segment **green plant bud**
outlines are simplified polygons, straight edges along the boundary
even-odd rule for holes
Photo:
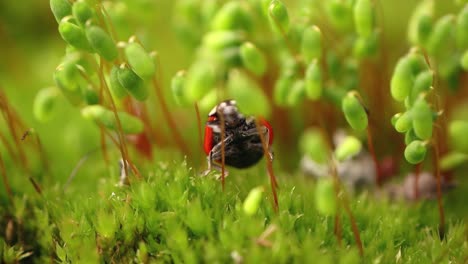
[[[464,51],[462,55],[460,60],[460,64],[463,69],[463,70],[468,71],[468,49]]]
[[[414,81],[414,77],[412,69],[411,59],[407,55],[399,60],[394,70],[391,80],[391,94],[394,99],[398,101],[403,101],[409,94],[413,85]]]
[[[239,107],[246,116],[262,116],[266,118],[269,117],[271,111],[269,102],[268,98],[262,89],[258,86],[256,82],[249,78],[244,72],[232,70],[229,75],[229,81],[227,85],[228,93],[231,98],[235,99]]]
[[[93,49],[101,56],[108,61],[112,61],[116,59],[118,55],[117,48],[113,40],[108,33],[101,28],[97,26],[90,26],[85,28],[86,36]]]
[[[413,164],[417,164],[423,161],[425,157],[427,151],[425,143],[421,141],[417,140],[415,140],[410,143],[410,144],[406,146],[404,153],[405,158],[409,163]]]
[[[416,135],[420,138],[424,140],[428,140],[432,137],[433,121],[433,116],[432,111],[429,105],[423,97],[419,97],[415,102],[411,110],[411,114],[413,119],[413,128]]]
[[[144,84],[144,82],[133,70],[123,64],[118,71],[118,79],[122,87],[124,87],[127,91],[129,93],[136,99],[140,101],[144,101],[148,98],[149,94],[147,89]]]
[[[321,164],[326,164],[328,160],[328,153],[329,153],[326,141],[323,136],[319,129],[307,129],[302,136],[299,142],[299,147],[302,153],[306,155],[310,158],[315,162]]]
[[[302,34],[301,47],[301,53],[306,63],[310,63],[313,59],[320,59],[322,55],[322,34],[320,30],[317,26],[310,26],[305,29]]]
[[[92,49],[86,37],[84,30],[78,26],[68,21],[64,20],[62,20],[59,24],[59,32],[62,38],[70,45],[78,49],[80,49],[88,51],[92,51]]]
[[[415,130],[411,128],[411,129],[406,132],[405,135],[405,144],[408,145],[412,142],[416,140],[421,140],[421,139],[417,137],[414,131]]]
[[[191,67],[187,74],[186,85],[186,98],[194,102],[200,100],[204,96],[211,90],[214,88],[215,80],[215,74],[214,70],[210,64],[202,62],[198,62],[191,66]]]
[[[72,14],[72,7],[69,1],[67,0],[50,0],[50,7],[53,14],[57,22],[59,22],[65,17]]]
[[[269,17],[271,26],[272,26],[274,30],[282,34],[287,34],[289,30],[290,24],[288,12],[286,7],[282,1],[278,0],[272,0],[269,5],[268,10]]]
[[[376,54],[378,49],[378,33],[374,33],[366,37],[358,37],[355,42],[353,48],[353,54],[356,58],[361,59],[366,58],[372,56]]]
[[[131,42],[126,45],[125,50],[125,54],[128,62],[132,69],[137,75],[143,79],[148,79],[154,76],[156,70],[155,65],[153,59],[149,54],[139,43],[135,42]]]
[[[397,132],[402,133],[409,131],[412,127],[412,118],[411,113],[412,112],[409,111],[405,112],[396,120],[395,125],[395,129]]]
[[[229,30],[236,29],[249,31],[252,27],[252,19],[250,15],[247,11],[242,2],[243,1],[232,1],[225,4],[220,8],[212,20],[211,27],[214,30]]]
[[[432,55],[438,55],[445,51],[445,47],[450,44],[451,35],[453,31],[454,27],[454,16],[450,14],[451,15],[446,15],[440,18],[439,19],[434,26],[434,29],[429,38],[427,46],[428,53]]]
[[[36,96],[34,101],[33,108],[33,112],[36,119],[41,122],[44,123],[48,121],[52,118],[54,112],[58,97],[58,90],[54,86],[49,88],[41,89]]]
[[[201,112],[208,113],[213,107],[215,105],[218,103],[218,95],[216,89],[211,89],[208,93],[203,96],[198,102],[198,106],[199,106]]]
[[[433,0],[425,0],[420,2],[413,13],[410,19],[408,29],[408,37],[411,43],[415,45],[421,45],[426,46],[427,41],[432,31],[433,24],[434,2]]]
[[[86,22],[91,19],[95,16],[95,13],[92,7],[84,0],[81,0],[74,3],[72,8],[72,12],[74,17],[78,22],[81,26],[85,26]]]
[[[273,96],[275,103],[281,106],[283,106],[287,105],[287,100],[290,89],[291,88],[295,80],[294,75],[290,74],[284,74],[280,76],[280,77],[276,82],[275,84]]]
[[[111,110],[107,109],[100,105],[91,105],[84,107],[81,111],[82,116],[86,119],[94,121],[100,124],[109,129],[118,130],[118,125],[114,114]],[[140,133],[144,130],[144,126],[142,121],[136,117],[125,112],[118,112],[118,116],[120,120],[122,127],[122,131],[126,134],[136,134]]]
[[[288,106],[297,106],[305,97],[305,84],[304,80],[298,79],[297,79],[289,89],[286,100]]]
[[[120,68],[114,65],[111,70],[109,78],[110,80],[110,88],[111,92],[116,98],[121,99],[128,95],[127,91],[121,84],[118,78],[119,69]]]
[[[354,7],[354,24],[357,32],[360,37],[368,38],[373,32],[374,22],[374,15],[373,8],[371,0],[356,0]]]
[[[409,104],[409,106],[411,106],[419,96],[422,92],[423,93],[427,92],[431,88],[433,79],[433,74],[431,70],[428,70],[420,72],[415,79],[413,88],[411,90],[411,97],[406,99],[410,99]]]
[[[187,104],[187,100],[185,98],[185,92],[186,76],[186,72],[184,71],[178,71],[174,76],[171,81],[171,88],[172,94],[174,99],[178,105],[185,105]]]
[[[97,92],[93,89],[88,88],[84,88],[83,90],[82,88],[82,96],[84,100],[87,105],[94,105],[99,103],[99,96]]]
[[[219,31],[212,31],[205,34],[202,41],[204,46],[210,48],[211,50],[218,51],[231,47],[236,47],[240,45],[244,39],[244,35],[239,31],[225,30]]]
[[[456,34],[457,46],[458,44],[459,49],[464,50],[468,49],[468,4],[465,4],[464,8],[461,10],[457,17]]]
[[[440,164],[441,170],[445,171],[454,169],[459,166],[467,163],[468,161],[468,154],[461,153],[457,152],[451,152],[447,154],[441,159]]]
[[[362,131],[366,129],[368,124],[368,119],[366,111],[360,101],[355,94],[355,91],[350,91],[342,100],[342,110],[348,123],[354,129],[358,131]]]
[[[395,126],[397,121],[402,115],[402,113],[398,113],[394,115],[391,117],[391,122],[392,126]]]
[[[264,74],[266,70],[266,59],[262,52],[253,44],[250,42],[246,42],[240,46],[240,54],[243,65],[250,71],[257,75],[258,76],[260,76]]]
[[[322,81],[322,74],[320,66],[317,60],[314,60],[308,67],[306,70],[305,77],[305,91],[308,98],[312,100],[317,100],[321,97],[322,93],[323,86]]]
[[[320,179],[317,183],[315,194],[315,201],[316,207],[319,213],[326,216],[332,216],[336,214],[337,206],[336,196],[332,179]]]
[[[361,151],[362,147],[362,143],[356,138],[352,136],[348,136],[336,147],[335,152],[335,156],[340,162],[351,158],[356,155]]]
[[[264,191],[264,187],[260,186],[259,187],[253,188],[249,193],[244,201],[243,206],[243,210],[245,214],[251,216],[257,213],[258,210],[261,204],[262,199]]]
[[[467,121],[455,120],[456,121],[452,121],[449,125],[449,140],[453,149],[457,151],[461,152],[465,154],[468,154],[468,123]]]
[[[335,27],[341,31],[346,31],[351,29],[353,25],[353,12],[352,1],[334,0],[325,1],[326,5],[326,10],[328,14],[331,24]]]

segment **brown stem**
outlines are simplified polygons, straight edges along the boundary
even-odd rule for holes
[[[107,167],[108,165],[109,167],[109,157],[108,155],[106,142],[105,137],[104,128],[101,124],[100,126],[100,141],[101,149],[104,161],[105,161]]]
[[[162,112],[163,110],[163,115],[171,130],[174,137],[174,139],[179,148],[187,155],[191,156],[191,153],[188,147],[185,143],[182,136],[181,135],[177,128],[177,126],[174,120],[174,119],[170,113],[165,100],[160,86],[158,81],[155,76],[152,79],[153,87],[156,93],[157,101],[158,99]]]
[[[341,247],[342,243],[342,238],[341,240],[342,234],[342,230],[339,216],[338,211],[339,211],[337,208],[337,212],[335,216],[334,227],[334,233],[336,237],[337,241],[339,247]]]
[[[275,177],[271,159],[270,158],[268,148],[267,146],[268,142],[267,143],[264,137],[262,132],[261,134],[260,127],[259,118],[256,118],[255,120],[258,133],[261,140],[262,145],[266,161],[267,169],[270,180],[271,187],[273,196],[274,206],[274,210],[277,214],[279,210],[279,204],[278,199],[277,192],[276,188],[278,187],[278,183],[276,177]]]
[[[340,201],[340,183],[335,162],[332,158],[330,161],[330,165],[331,173],[333,179],[335,194],[336,201]],[[341,205],[337,204],[334,227],[334,232],[339,246],[341,246],[342,236],[342,231],[341,222],[339,218],[340,216],[340,206]],[[330,156],[331,154],[332,156],[331,151],[331,145],[329,145]],[[332,142],[328,142],[329,144]],[[321,132],[324,133],[324,131]]]
[[[347,213],[350,220],[354,237],[356,242],[358,246],[359,252],[361,256],[361,258],[364,254],[364,252],[362,242],[360,236],[359,230],[357,226],[356,221],[349,205],[349,201],[345,198],[342,199],[342,200],[346,213]]]
[[[222,113],[221,113],[217,115],[220,117],[221,131],[221,177],[222,189],[224,193],[225,187],[225,122],[224,117]]]
[[[33,186],[36,192],[40,195],[42,195],[42,190],[39,184],[30,176],[29,177],[28,176],[29,180]]]
[[[10,156],[14,161],[16,164],[19,161],[18,158],[11,145],[2,133],[0,133],[0,140],[6,148]]]
[[[445,236],[445,218],[443,204],[442,197],[441,182],[441,178],[439,160],[439,148],[437,144],[437,140],[436,141],[434,145],[433,143],[434,157],[434,167],[437,183],[437,195],[439,214],[440,221],[439,226],[439,236],[442,240]],[[434,135],[436,140],[438,135]]]
[[[368,125],[367,128],[367,140],[369,151],[373,160],[374,165],[376,174],[376,182],[378,187],[381,187],[383,179],[382,180],[381,172],[377,158],[374,147],[372,135],[370,127],[370,125]]]
[[[11,190],[11,189],[7,175],[7,174],[4,162],[2,157],[0,153],[0,171],[2,175],[2,177],[7,194],[11,203],[13,203],[13,194]]]
[[[203,146],[202,131],[201,118],[199,109],[198,104],[197,102],[194,102],[194,106],[196,114],[197,121],[197,125],[199,137],[199,145],[202,150],[203,150]]]

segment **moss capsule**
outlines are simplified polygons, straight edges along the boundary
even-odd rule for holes
[[[190,70],[187,72],[186,87],[186,91],[187,99],[191,101],[197,101],[204,97],[208,92],[214,88],[215,80],[215,72],[211,65],[207,63],[203,62],[198,62],[191,66]]]
[[[97,26],[90,26],[85,28],[86,36],[93,49],[101,56],[108,61],[112,61],[116,59],[118,55],[117,48],[113,40],[108,33],[101,28]]]
[[[365,38],[370,36],[372,34],[374,25],[374,17],[373,8],[371,0],[357,0],[354,5],[354,11],[353,9],[354,19],[354,24],[357,32],[360,36]]]
[[[434,29],[431,34],[428,41],[427,47],[428,53],[434,55],[440,55],[450,43],[451,41],[452,33],[454,29],[454,19],[453,15],[446,15],[438,19],[434,26]]]
[[[452,121],[449,125],[449,138],[452,148],[458,151],[463,153],[468,154],[468,123],[467,121],[455,120],[456,121]]]
[[[317,60],[315,60],[307,67],[305,77],[305,91],[308,98],[312,100],[316,100],[320,98],[322,94],[323,85],[322,82],[322,72]]]
[[[128,94],[127,90],[123,87],[118,78],[119,67],[118,67],[114,65],[111,70],[109,78],[110,80],[110,89],[112,93],[116,98],[121,99],[126,96],[128,95]]]
[[[302,34],[301,47],[301,53],[306,63],[310,63],[313,59],[320,59],[322,55],[322,34],[320,30],[317,26],[311,26],[306,28]]]
[[[337,208],[337,204],[334,186],[332,179],[320,179],[317,183],[316,187],[315,196],[315,204],[317,209],[320,214],[327,216],[331,216],[335,215]]]
[[[220,8],[213,18],[211,24],[211,28],[214,30],[229,30],[236,29],[249,31],[252,27],[252,20],[251,16],[247,11],[245,7],[241,1],[232,1],[225,4]]]
[[[468,49],[468,6],[466,3],[464,7],[457,16],[456,27],[456,38],[459,49],[464,50]]]
[[[92,49],[86,37],[84,30],[80,27],[68,21],[64,21],[62,20],[59,24],[59,32],[62,38],[70,45],[78,49],[84,50],[87,51],[92,51]]]
[[[81,26],[85,26],[86,22],[91,19],[95,16],[95,13],[91,6],[84,0],[79,0],[81,1],[77,1],[73,4],[72,11],[74,17],[78,22]]]
[[[278,0],[272,0],[269,5],[268,12],[270,20],[270,23],[274,30],[282,34],[287,34],[289,30],[290,24],[288,12],[286,7],[282,1]]]
[[[244,201],[243,206],[243,210],[245,214],[250,216],[255,214],[258,210],[261,204],[262,199],[264,191],[264,187],[260,186],[259,187],[253,188],[249,193]]]
[[[125,54],[128,62],[132,69],[137,75],[143,79],[147,79],[151,78],[154,74],[156,70],[155,64],[152,57],[149,54],[142,46],[142,45],[136,42],[131,42],[126,45],[125,50]]]
[[[250,42],[246,42],[240,46],[240,54],[243,65],[250,71],[257,75],[258,76],[260,76],[264,74],[266,70],[266,59],[262,52],[253,44]]]
[[[347,136],[335,150],[335,157],[336,157],[338,161],[343,161],[349,159],[354,156],[358,154],[361,151],[362,147],[362,143],[356,138],[352,136]]]
[[[53,14],[57,22],[59,22],[65,17],[72,14],[72,7],[69,1],[67,0],[50,0],[50,7]]]
[[[123,64],[118,71],[118,79],[122,87],[124,87],[127,91],[129,93],[136,99],[140,101],[143,101],[147,99],[149,95],[148,91],[144,84],[144,82],[133,70]]]
[[[41,122],[45,122],[49,121],[52,117],[54,112],[58,97],[59,94],[57,88],[53,87],[41,89],[36,96],[34,101],[33,108],[33,112],[36,119]]]
[[[409,94],[413,85],[414,81],[413,69],[412,66],[411,61],[409,57],[405,56],[399,60],[396,66],[391,79],[391,94],[394,99],[398,101],[404,101]]]
[[[328,153],[329,153],[326,141],[323,136],[321,132],[317,129],[308,129],[302,136],[299,142],[300,142],[299,147],[302,153],[306,155],[314,161],[320,164],[326,164],[328,160]]]
[[[395,125],[395,130],[400,133],[403,133],[409,131],[412,127],[412,119],[411,112],[407,111],[400,115],[398,119],[396,120]]]
[[[420,138],[424,140],[428,140],[432,137],[433,123],[433,116],[432,111],[429,105],[423,97],[419,97],[415,102],[411,110],[412,120],[412,124],[415,134]]]
[[[183,105],[187,104],[187,101],[185,97],[186,73],[185,71],[179,71],[174,76],[171,81],[171,91],[174,99],[178,105]]]
[[[342,110],[348,123],[349,123],[352,128],[358,131],[362,131],[367,128],[368,123],[368,119],[367,114],[363,106],[357,97],[356,98],[355,92],[350,92],[342,99]]]
[[[410,143],[410,144],[406,146],[404,153],[405,158],[409,163],[413,164],[417,164],[423,161],[425,157],[427,150],[424,142],[423,142],[419,140],[415,140]]]

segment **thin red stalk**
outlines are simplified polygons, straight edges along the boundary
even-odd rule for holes
[[[258,133],[261,140],[262,145],[266,161],[267,169],[270,180],[271,187],[273,196],[274,206],[274,210],[277,214],[279,210],[279,204],[278,199],[277,192],[276,188],[278,187],[278,183],[276,177],[275,177],[271,159],[270,160],[268,148],[267,146],[268,144],[265,139],[263,135],[260,130],[260,127],[259,118],[256,118],[255,120]]]
[[[42,190],[40,186],[32,177],[28,177],[35,190],[38,194],[42,195]]]
[[[174,139],[179,148],[186,154],[190,156],[192,156],[188,147],[185,143],[182,136],[178,130],[174,119],[170,113],[165,100],[160,86],[155,76],[152,79],[153,87],[156,93],[157,101],[158,99],[164,117],[170,128],[174,137]]]
[[[349,205],[349,201],[345,198],[342,199],[342,200],[346,213],[347,213],[350,220],[354,237],[358,246],[359,252],[361,256],[361,258],[364,254],[363,245],[360,236],[359,230],[357,226],[356,221]]]
[[[11,145],[8,141],[3,134],[0,133],[0,140],[3,144],[6,147],[7,151],[11,157],[15,162],[17,162],[19,161],[18,158]]]
[[[442,239],[445,235],[445,218],[443,204],[442,197],[441,182],[441,178],[439,160],[439,149],[437,144],[437,140],[434,141],[436,141],[434,145],[433,144],[434,164],[434,172],[436,176],[437,184],[437,195],[439,214],[440,221],[439,226],[439,237]],[[437,135],[435,135],[435,139],[437,139]]]
[[[100,126],[100,141],[101,149],[106,166],[109,166],[109,159],[107,150],[107,146],[105,141],[105,137],[104,128],[101,124]]]
[[[2,175],[2,177],[7,194],[11,203],[13,202],[13,193],[12,193],[10,185],[8,179],[6,170],[3,159],[0,153],[0,171]]]
[[[221,126],[221,177],[222,189],[224,193],[225,187],[225,141],[224,143],[225,137],[225,125],[224,116],[221,114],[219,114]]]
[[[203,150],[203,146],[202,131],[201,118],[199,109],[197,101],[196,103],[195,101],[194,106],[196,114],[197,121],[197,125],[199,137],[199,145],[202,150]]]
[[[336,201],[340,201],[340,194],[339,196],[340,190],[340,183],[335,162],[332,158],[330,161],[331,168],[331,172],[333,180],[335,193]],[[341,246],[342,236],[342,231],[341,222],[339,218],[340,216],[340,206],[338,203],[336,210],[334,232],[339,246]],[[331,145],[329,145],[329,150],[331,154]],[[324,133],[324,131],[321,132]],[[331,142],[328,143],[331,144]]]
[[[341,240],[342,234],[342,230],[339,215],[337,209],[337,214],[335,215],[334,228],[334,233],[336,237],[337,241],[339,247],[341,247],[342,243],[342,238]]]
[[[117,127],[117,133],[119,137],[120,144],[118,145],[120,149],[121,154],[124,161],[124,169],[126,174],[128,175],[128,167],[127,162],[130,162],[128,156],[127,148],[126,146],[124,133],[123,133],[121,121],[117,113],[117,109],[109,88],[104,78],[103,68],[104,66],[104,61],[102,57],[100,59],[99,72],[99,76],[100,80],[101,88],[102,89],[106,92],[111,103],[111,107],[114,114],[114,118],[116,119]]]
[[[369,151],[373,160],[374,165],[376,174],[376,182],[378,187],[381,187],[383,178],[382,180],[381,172],[378,161],[376,155],[374,147],[372,134],[371,132],[370,125],[368,125],[367,128],[367,140]]]

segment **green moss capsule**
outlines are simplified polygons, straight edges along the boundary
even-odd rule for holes
[[[322,72],[319,64],[317,60],[315,60],[307,67],[305,77],[305,90],[307,97],[308,98],[312,100],[316,100],[320,98],[322,94],[323,85],[322,82]]]
[[[365,58],[370,57],[376,54],[378,49],[378,35],[375,31],[374,33],[366,37],[358,37],[354,43],[353,48],[353,54],[356,58],[361,59]]]
[[[97,92],[93,89],[89,87],[83,87],[82,91],[81,92],[84,100],[87,105],[95,105],[99,103],[99,96]]]
[[[411,110],[411,114],[413,119],[412,123],[415,134],[420,138],[424,140],[428,140],[432,137],[433,123],[433,116],[432,111],[429,105],[423,97],[419,97],[415,102]]]
[[[328,160],[328,153],[329,153],[326,141],[323,136],[319,129],[308,129],[302,136],[299,142],[299,147],[302,153],[306,155],[310,158],[315,162],[321,164],[326,164]]]
[[[186,105],[187,101],[185,97],[186,74],[186,72],[184,71],[179,71],[174,76],[171,81],[171,91],[174,99],[178,105]]]
[[[317,26],[310,26],[304,30],[302,34],[301,47],[301,53],[306,63],[310,63],[313,59],[320,59],[322,55],[322,34],[320,30]]]
[[[320,179],[317,183],[316,187],[315,196],[315,204],[318,212],[323,215],[327,216],[331,216],[335,215],[337,208],[336,194],[335,193],[333,182],[331,179]]]
[[[74,3],[72,8],[72,12],[74,17],[78,22],[81,26],[85,26],[86,22],[91,19],[95,16],[95,13],[91,6],[85,1],[81,0]]]
[[[352,1],[334,0],[325,1],[326,5],[326,10],[330,19],[331,24],[335,27],[341,31],[346,31],[351,29],[353,25],[353,10]]]
[[[118,78],[119,67],[118,67],[114,65],[111,70],[109,78],[110,80],[110,88],[111,92],[116,98],[121,99],[128,95],[128,94],[127,90],[123,87]]]
[[[432,31],[433,26],[434,0],[425,0],[421,1],[415,9],[409,21],[408,32],[408,37],[411,43],[415,45],[421,45],[426,46],[427,42]]]
[[[62,38],[70,45],[78,49],[81,49],[87,51],[92,51],[92,50],[91,46],[86,37],[84,30],[80,27],[68,21],[64,21],[62,20],[59,24],[59,32]]]
[[[282,1],[278,0],[272,0],[269,5],[268,11],[270,22],[271,25],[274,30],[282,34],[287,34],[289,30],[290,24],[288,12],[286,7]]]
[[[118,74],[118,79],[122,87],[124,87],[127,91],[129,93],[136,99],[140,101],[143,101],[147,99],[149,95],[148,91],[144,84],[144,82],[133,70],[123,64],[119,69]]]
[[[250,42],[246,42],[240,46],[240,54],[243,65],[250,71],[259,76],[263,75],[265,73],[266,69],[266,59],[262,52],[253,44]]]
[[[271,110],[268,98],[262,89],[251,79],[244,73],[240,71],[231,71],[229,75],[229,81],[227,85],[228,91],[230,98],[234,98],[237,102],[239,109],[242,109],[243,113],[248,116],[249,115],[255,116],[259,115],[267,118],[270,114]]]
[[[60,22],[63,18],[72,14],[72,7],[69,1],[67,0],[50,0],[50,7],[53,14],[57,22]]]
[[[300,79],[296,79],[293,84],[289,89],[286,100],[287,105],[292,106],[297,106],[305,97],[305,84],[304,80]]]
[[[431,70],[428,70],[420,72],[415,79],[413,88],[411,89],[410,104],[413,104],[416,99],[418,98],[421,93],[425,93],[426,92],[431,88],[433,79],[433,74]]]
[[[434,26],[434,29],[430,36],[428,41],[427,48],[429,54],[434,55],[439,55],[446,50],[447,45],[449,45],[451,41],[452,33],[454,29],[454,15],[445,15],[438,20]]]
[[[398,119],[396,120],[395,125],[395,130],[401,133],[403,133],[409,131],[412,127],[412,119],[411,112],[407,111],[400,115]]]
[[[418,138],[414,132],[414,128],[413,130],[412,128],[406,132],[405,135],[405,144],[408,145],[412,142],[416,140],[420,140],[422,139]]]
[[[441,159],[440,164],[441,170],[445,171],[448,170],[452,170],[461,165],[464,164],[468,163],[468,154],[457,152],[452,152],[447,154]]]
[[[85,119],[92,120],[104,126],[109,129],[116,130],[118,129],[118,125],[114,114],[111,110],[107,109],[100,105],[92,105],[84,107],[81,111],[81,114]],[[122,127],[122,131],[127,134],[136,134],[140,133],[144,130],[144,126],[142,121],[136,117],[129,114],[125,112],[117,112]]]
[[[405,148],[404,154],[405,158],[409,163],[413,164],[417,164],[423,161],[425,157],[427,151],[425,143],[421,141],[417,140],[410,142],[410,144]]]
[[[452,121],[449,125],[449,138],[452,148],[455,150],[463,153],[468,154],[468,123],[467,121],[455,120],[456,121]]]
[[[335,157],[336,157],[338,161],[343,161],[349,159],[354,156],[358,154],[361,151],[362,147],[362,143],[356,138],[352,136],[347,136],[335,150]]]
[[[54,112],[58,97],[59,93],[56,87],[51,87],[49,88],[41,89],[36,96],[34,102],[33,107],[33,111],[35,118],[39,121],[44,123],[48,121],[52,118]]]
[[[409,94],[413,85],[414,81],[413,69],[412,67],[411,60],[407,55],[399,60],[396,66],[391,79],[391,94],[394,99],[398,101],[404,101]]]
[[[293,74],[284,74],[276,81],[273,93],[273,98],[276,104],[283,106],[287,105],[287,100],[290,88],[293,84],[295,79]]]
[[[350,92],[342,99],[342,110],[348,123],[349,123],[352,128],[358,131],[362,131],[366,129],[368,124],[368,118],[365,109],[355,94],[357,92]]]
[[[236,29],[249,31],[252,26],[252,19],[250,15],[241,1],[232,1],[225,4],[220,8],[212,20],[211,25],[212,30],[229,30]]]
[[[215,72],[211,65],[207,63],[203,62],[198,62],[191,66],[191,67],[187,74],[186,87],[186,91],[187,99],[194,102],[199,100],[207,94],[207,93],[214,88],[215,78]]]
[[[262,199],[264,191],[264,187],[260,186],[259,187],[253,188],[249,193],[244,201],[243,206],[243,210],[245,214],[251,216],[255,214],[258,210],[261,204]]]
[[[372,34],[374,25],[374,17],[373,8],[371,0],[357,0],[354,6],[353,15],[354,13],[354,24],[357,32],[360,36],[365,38],[370,36]]]
[[[245,37],[240,31],[226,30],[218,30],[216,31],[211,31],[205,34],[202,41],[203,45],[211,50],[216,51],[221,51],[227,48],[233,47],[237,47],[241,44]]]
[[[459,49],[464,50],[468,49],[468,4],[465,4],[464,8],[461,10],[457,17],[456,26],[456,38]]]
[[[113,40],[108,33],[101,28],[97,26],[90,26],[85,28],[86,36],[93,49],[101,56],[108,61],[112,61],[116,59],[118,55],[117,48]]]
[[[149,54],[142,46],[142,45],[136,42],[131,42],[126,45],[125,50],[125,54],[128,62],[132,69],[137,75],[143,79],[147,79],[151,78],[154,74],[156,70],[155,64],[153,58]]]

